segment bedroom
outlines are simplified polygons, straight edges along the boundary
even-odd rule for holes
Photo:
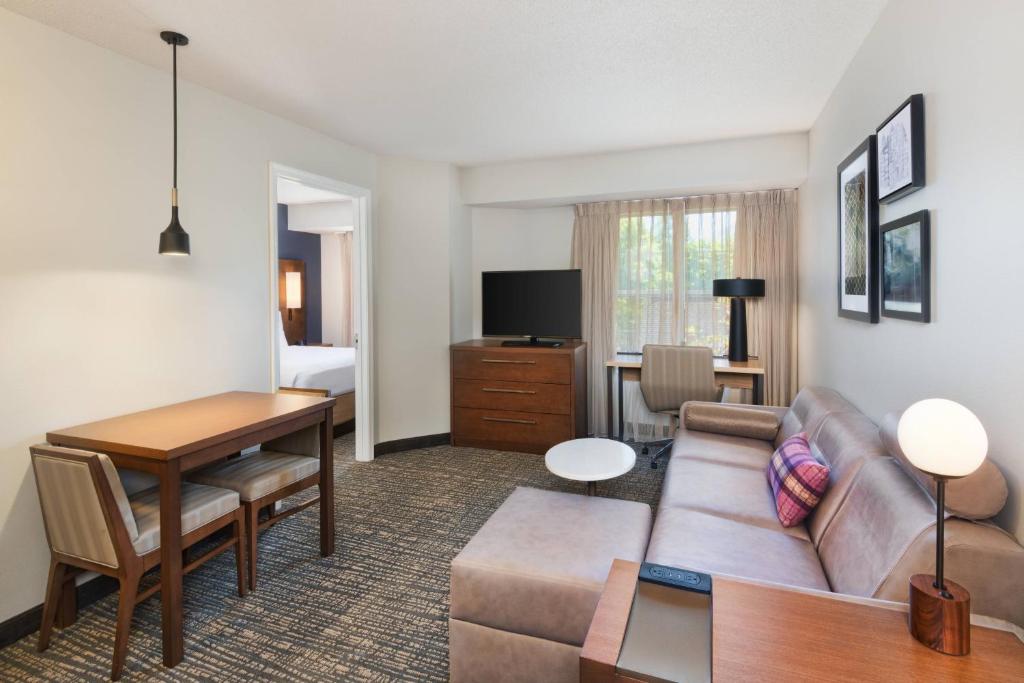
[[[282,391],[323,392],[338,399],[333,413],[335,436],[355,431],[356,333],[353,313],[355,280],[353,276],[354,222],[352,197],[289,178],[277,177],[277,250],[276,345],[278,350],[274,370],[277,385]]]

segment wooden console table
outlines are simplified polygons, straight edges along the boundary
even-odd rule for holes
[[[50,432],[46,435],[49,444],[104,453],[119,467],[152,473],[159,478],[160,500],[161,597],[164,666],[172,667],[181,661],[183,654],[181,517],[181,480],[184,473],[274,438],[319,424],[320,454],[320,529],[321,555],[328,556],[334,553],[333,456],[332,415],[335,399],[313,396],[240,392],[231,392]]]
[[[624,438],[623,381],[639,381],[642,365],[640,354],[620,353],[605,363],[607,375],[607,413],[609,429],[609,438]],[[724,357],[714,357],[714,372],[716,384],[723,388],[751,389],[754,405],[763,405],[764,401],[763,389],[765,372],[762,362],[758,359],[741,362],[731,361]],[[618,406],[617,437],[612,433],[613,417],[613,388],[616,384],[614,380],[617,373],[617,384]]]
[[[991,625],[972,625],[970,654],[961,658],[940,654],[917,642],[908,631],[906,605],[718,577],[713,578],[711,606],[711,668],[714,681],[784,682],[801,681],[1024,681],[1024,644],[1005,622],[987,620]],[[637,588],[639,564],[615,559],[582,650],[580,662],[581,683],[656,680],[620,671],[618,665]]]

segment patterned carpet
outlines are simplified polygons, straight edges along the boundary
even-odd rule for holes
[[[228,552],[184,578],[186,657],[171,671],[161,665],[159,596],[136,607],[123,680],[226,681],[234,680],[343,681],[448,681],[447,624],[450,561],[517,485],[582,493],[584,487],[558,478],[546,471],[541,456],[443,446],[382,456],[370,463],[355,462],[352,434],[335,439],[337,544],[333,557],[320,558],[316,507],[289,518],[260,535],[259,590],[241,599],[235,593],[233,554]],[[116,595],[110,595],[80,612],[77,624],[56,633],[46,654],[35,652],[36,634],[0,650],[0,681],[63,681],[108,680],[113,643]],[[599,486],[599,495],[646,502],[656,509],[664,469],[650,470],[647,457],[639,456],[633,472]]]

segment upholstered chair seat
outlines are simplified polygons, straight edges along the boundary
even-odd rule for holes
[[[263,497],[319,472],[319,458],[280,452],[262,450],[250,455],[241,457],[204,469],[188,478],[192,481],[212,487],[218,487],[236,492],[236,498],[249,502]]]
[[[181,527],[183,536],[225,515],[229,514],[240,507],[239,493],[228,489],[183,482],[181,492]],[[138,532],[132,543],[135,550],[141,556],[160,547],[160,522],[159,489],[153,488],[131,496],[129,501]]]

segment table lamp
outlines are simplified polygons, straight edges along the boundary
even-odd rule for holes
[[[728,357],[730,361],[744,362],[748,360],[747,343],[747,328],[745,310],[745,298],[759,298],[765,296],[765,279],[737,278],[731,279],[713,279],[713,297],[731,297]]]
[[[296,271],[285,272],[286,309],[288,310],[288,319],[292,321],[292,310],[301,308],[301,273]]]
[[[911,464],[936,479],[937,538],[936,543],[935,575],[915,574],[910,578],[909,613],[910,631],[917,640],[935,650],[949,655],[967,655],[970,651],[970,596],[966,588],[944,578],[944,535],[945,489],[947,481],[969,475],[980,467],[987,455],[988,441],[984,427],[972,412],[958,403],[944,399],[926,399],[913,404],[901,416],[897,429],[898,442]]]

